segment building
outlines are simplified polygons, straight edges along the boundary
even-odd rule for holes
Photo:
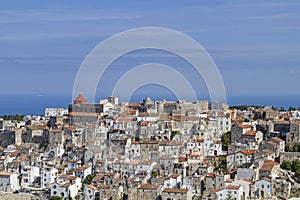
[[[162,192],[162,199],[165,200],[192,200],[192,191],[187,189],[168,188],[165,188]]]
[[[81,123],[96,123],[98,120],[98,118],[103,111],[103,104],[88,104],[87,100],[81,95],[83,94],[79,94],[79,95],[73,102],[73,104],[70,104],[68,107],[68,112],[69,120],[70,124]]]
[[[31,185],[35,180],[35,178],[39,177],[40,176],[40,172],[38,171],[40,171],[39,167],[33,166],[24,166],[22,170],[21,171],[21,186],[23,187],[27,187]]]
[[[41,176],[41,188],[50,188],[51,184],[55,182],[57,178],[58,174],[58,170],[56,168],[50,167],[46,167],[42,169]]]
[[[160,194],[160,187],[156,185],[143,184],[145,185],[141,185],[138,187],[137,194],[138,199],[143,200],[155,199],[154,200],[158,199],[158,198]]]
[[[68,113],[68,109],[60,108],[46,108],[45,111],[45,115],[46,119],[50,119],[50,117],[54,117],[63,116],[67,114]]]
[[[64,174],[57,179],[57,181],[51,184],[51,197],[55,196],[59,196],[64,198],[64,199],[70,196],[71,197],[74,199],[81,187],[82,186],[81,179],[75,176]]]
[[[0,191],[5,192],[13,192],[18,189],[18,183],[19,183],[18,179],[18,175],[14,173],[3,171],[1,171],[0,174]]]

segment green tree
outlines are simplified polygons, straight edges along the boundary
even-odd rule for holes
[[[229,189],[226,200],[234,200],[233,196],[232,195],[232,191],[230,190]]]
[[[294,107],[289,107],[288,111],[295,111],[297,109]]]
[[[93,179],[95,176],[91,174],[87,175],[84,181],[84,184],[91,184]]]
[[[53,196],[52,195],[51,200],[62,200],[63,198],[59,196]]]
[[[71,196],[71,192],[69,190],[68,198],[69,200],[73,200],[73,198]]]
[[[291,170],[292,169],[291,164],[291,163],[287,161],[283,161],[282,166],[283,169]]]
[[[224,149],[228,150],[228,147],[231,143],[231,132],[230,131],[225,133],[224,133],[221,139],[222,145],[224,148]]]
[[[155,178],[159,175],[158,174],[156,171],[152,171],[151,176]]]
[[[179,131],[172,131],[171,136],[171,140],[173,140],[173,139],[176,135],[180,133]]]
[[[293,152],[298,152],[299,150],[299,149],[298,145],[294,145],[293,148]]]

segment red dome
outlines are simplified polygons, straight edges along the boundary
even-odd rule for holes
[[[74,104],[87,104],[87,100],[83,97],[81,93],[80,93],[78,97],[74,100]]]

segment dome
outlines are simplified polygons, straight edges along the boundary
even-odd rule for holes
[[[87,104],[87,100],[83,97],[81,93],[80,93],[76,99],[75,99],[73,103],[76,104]]]

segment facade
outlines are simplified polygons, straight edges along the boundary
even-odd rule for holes
[[[0,174],[0,191],[7,192],[13,192],[19,188],[18,182],[19,183],[18,179],[18,175],[14,173],[3,171],[1,171]]]
[[[167,188],[165,188],[162,192],[162,199],[165,200],[192,200],[192,192],[190,190],[184,189]]]
[[[58,174],[58,170],[55,168],[50,167],[46,167],[42,169],[41,176],[41,188],[50,188],[51,184],[55,182],[57,180]]]
[[[35,180],[35,178],[39,177],[40,176],[40,172],[38,171],[40,171],[39,167],[33,166],[24,166],[22,170],[21,171],[22,178],[21,179],[21,186],[23,187],[27,187],[31,185]]]

